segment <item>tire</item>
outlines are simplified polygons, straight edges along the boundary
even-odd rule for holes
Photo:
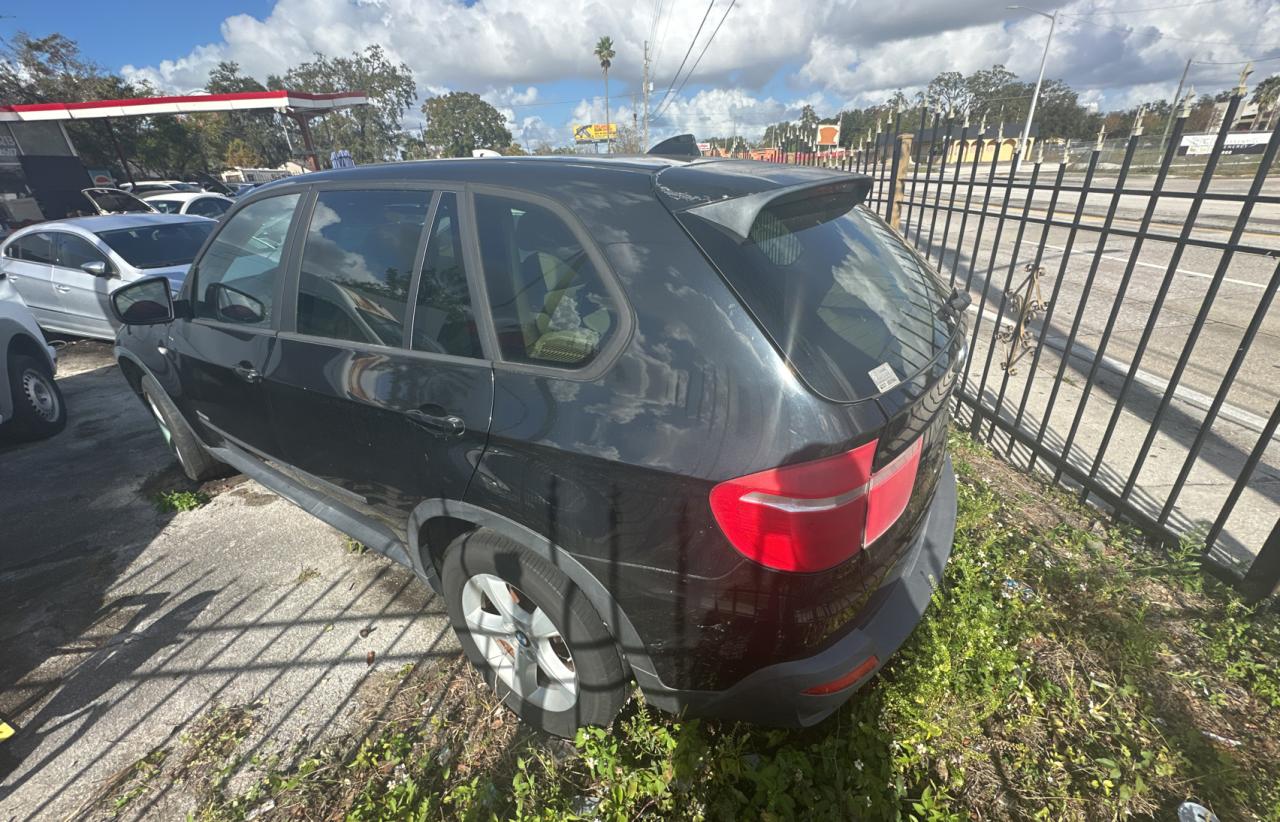
[[[17,353],[10,356],[7,366],[9,386],[14,408],[14,415],[1,431],[10,439],[18,441],[29,441],[51,437],[64,429],[66,424],[66,407],[63,397],[47,361],[30,355]]]
[[[622,707],[628,692],[627,676],[614,639],[583,593],[559,570],[510,539],[483,529],[461,536],[447,550],[442,562],[441,581],[449,618],[467,656],[505,705],[527,723],[557,737],[572,738],[581,726],[607,726]]]
[[[199,440],[163,389],[150,374],[144,374],[141,381],[142,398],[184,473],[191,481],[200,482],[234,473],[230,467],[214,458]]]

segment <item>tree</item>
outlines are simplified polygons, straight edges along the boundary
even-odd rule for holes
[[[969,110],[973,102],[973,93],[963,75],[956,71],[939,73],[927,86],[927,98],[936,107],[943,111],[958,114]]]
[[[532,153],[539,156],[552,155],[572,155],[577,153],[573,146],[553,145],[544,140],[535,146]]]
[[[644,154],[645,150],[642,141],[642,135],[634,125],[620,124],[613,145],[620,154]]]
[[[597,43],[594,52],[599,61],[603,72],[605,93],[604,97],[605,105],[605,122],[607,135],[610,121],[609,102],[608,73],[612,60],[615,55],[611,38],[607,36],[602,36]],[[607,141],[607,153],[611,148],[611,142]]]
[[[228,144],[224,157],[227,167],[252,168],[263,168],[263,159],[242,138],[232,138]]]
[[[426,122],[423,138],[426,145],[434,147],[442,157],[469,157],[474,149],[485,148],[500,150],[511,145],[513,137],[507,127],[505,118],[498,110],[475,94],[468,92],[453,92],[444,95],[427,99],[422,107]]]
[[[1258,105],[1260,115],[1274,112],[1280,102],[1280,73],[1269,77],[1259,83],[1256,87],[1251,101]],[[1266,121],[1269,122],[1274,121],[1274,114]]]
[[[400,122],[405,111],[416,98],[416,86],[409,65],[392,63],[380,46],[372,45],[347,57],[332,58],[317,52],[312,61],[291,68],[284,76],[269,76],[266,85],[270,88],[319,93],[360,90],[368,96],[368,105],[332,112],[313,120],[312,129],[319,150],[323,153],[338,149],[347,149],[358,163],[378,162],[399,157],[403,138]]]
[[[201,114],[192,117],[193,125],[199,129],[209,157],[235,165],[249,165],[227,161],[232,142],[239,141],[243,146],[238,152],[242,157],[247,153],[257,158],[253,167],[277,167],[290,157],[290,146],[284,135],[284,129],[274,113],[260,111]],[[240,74],[240,66],[234,62],[222,61],[211,71],[205,89],[214,94],[266,91],[266,87],[256,79]]]

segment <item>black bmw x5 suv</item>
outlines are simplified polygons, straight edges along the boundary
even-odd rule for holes
[[[611,721],[635,680],[649,703],[669,711],[787,725],[811,725],[830,714],[883,665],[920,620],[951,551],[956,489],[945,448],[949,398],[964,352],[961,313],[925,262],[864,205],[870,180],[846,173],[756,163],[643,157],[450,160],[374,166],[303,176],[262,187],[233,207],[199,254],[179,295],[162,280],[139,281],[115,292],[118,362],[193,479],[234,467],[368,546],[409,567],[442,596],[465,653],[516,714],[556,735]]]

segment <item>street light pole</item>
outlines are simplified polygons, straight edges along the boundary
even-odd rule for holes
[[[1029,138],[1029,131],[1033,120],[1041,89],[1052,38],[1056,27],[1057,11],[1051,14],[1029,7],[1017,5],[1009,5],[1009,9],[1031,12],[1050,19],[1051,25],[1044,49],[1038,75],[1027,118],[1020,141],[1018,154],[1019,163],[1026,152]]]
[[[1180,79],[1171,104],[1169,115],[1167,119],[1161,142],[1161,147],[1162,153],[1165,148],[1172,123],[1177,115],[1177,111],[1180,105],[1182,92],[1191,66],[1193,62],[1193,57],[1188,59],[1185,67]]]

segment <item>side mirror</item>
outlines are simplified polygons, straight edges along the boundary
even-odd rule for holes
[[[118,289],[111,294],[110,301],[113,313],[120,322],[126,325],[151,325],[171,322],[174,318],[174,309],[169,280],[164,277],[153,277],[131,283]]]
[[[115,276],[115,273],[105,261],[91,261],[81,265],[81,269],[90,274],[96,277],[109,278]]]
[[[207,288],[207,301],[213,305],[217,318],[225,322],[251,324],[262,323],[266,317],[266,309],[263,302],[247,293],[222,283],[214,283]]]

